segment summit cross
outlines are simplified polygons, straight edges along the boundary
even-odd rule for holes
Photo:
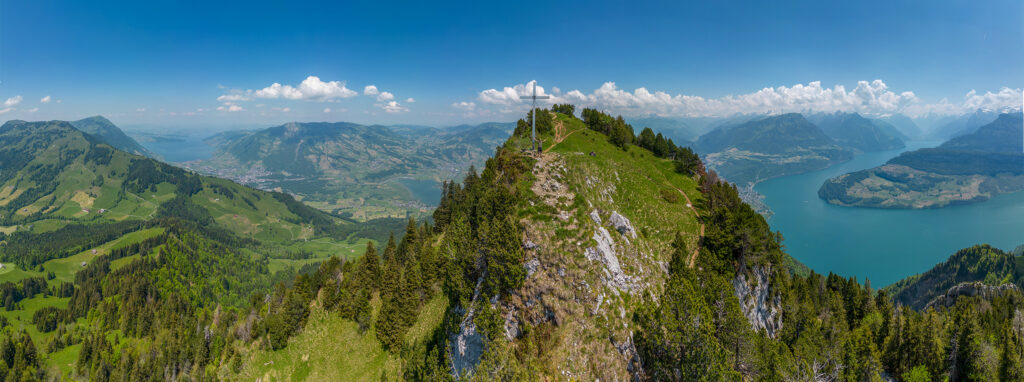
[[[532,118],[531,139],[533,151],[534,150],[540,151],[540,148],[536,140],[536,126],[537,112],[536,101],[539,99],[548,99],[551,97],[548,95],[544,95],[538,96],[537,93],[536,81],[533,82],[532,96],[520,96],[520,99],[532,99],[532,107],[531,111],[533,112]]]

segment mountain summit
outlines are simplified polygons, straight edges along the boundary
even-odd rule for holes
[[[105,117],[97,115],[92,117],[70,122],[70,124],[79,130],[96,137],[115,148],[122,151],[137,155],[155,158],[155,154],[150,151],[128,136],[124,132]]]

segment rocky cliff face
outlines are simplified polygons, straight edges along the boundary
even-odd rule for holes
[[[739,273],[732,283],[742,311],[754,329],[758,331],[765,331],[769,337],[774,338],[782,326],[781,297],[770,285],[770,276],[773,268],[769,265],[757,265],[751,270],[750,275]]]
[[[521,215],[520,221],[523,231],[524,267],[528,275],[523,286],[492,303],[504,320],[504,336],[513,343],[521,340],[537,343],[537,333],[544,333],[545,359],[538,361],[544,366],[543,374],[583,380],[631,380],[640,372],[640,362],[633,341],[633,311],[645,294],[658,295],[666,277],[667,261],[676,232],[682,232],[696,245],[697,222],[692,210],[681,203],[668,204],[661,196],[661,189],[677,190],[652,183],[654,176],[666,177],[658,168],[648,169],[660,173],[645,173],[630,167],[630,162],[609,161],[607,157],[586,155],[582,152],[557,153],[531,154],[535,162],[532,171],[534,178],[528,202],[533,213]],[[479,351],[484,350],[468,319],[450,339],[453,370],[472,369],[479,360]]]
[[[943,307],[949,307],[955,304],[957,299],[962,296],[965,297],[972,297],[979,296],[986,299],[996,297],[1010,291],[1016,291],[1020,289],[1014,284],[991,285],[987,285],[981,282],[969,282],[956,285],[948,289],[944,295],[938,296],[928,303],[924,309]]]

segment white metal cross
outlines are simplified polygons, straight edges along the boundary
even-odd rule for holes
[[[537,93],[536,81],[533,81],[533,92],[532,96],[520,96],[521,99],[532,99],[532,108],[531,110],[533,114],[532,123],[531,139],[532,143],[532,148],[539,151],[540,148],[536,141],[536,128],[537,112],[536,101],[539,99],[548,99],[551,97],[547,95],[538,96]]]

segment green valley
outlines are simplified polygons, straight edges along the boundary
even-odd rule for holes
[[[363,221],[379,218],[404,218],[408,216],[427,216],[440,192],[440,183],[458,177],[471,165],[480,165],[507,136],[512,124],[492,123],[456,126],[444,129],[397,126],[368,126],[349,123],[290,123],[285,125],[249,132],[225,132],[206,139],[219,148],[211,159],[184,163],[187,168],[236,181],[262,189],[291,193],[308,205]]]

